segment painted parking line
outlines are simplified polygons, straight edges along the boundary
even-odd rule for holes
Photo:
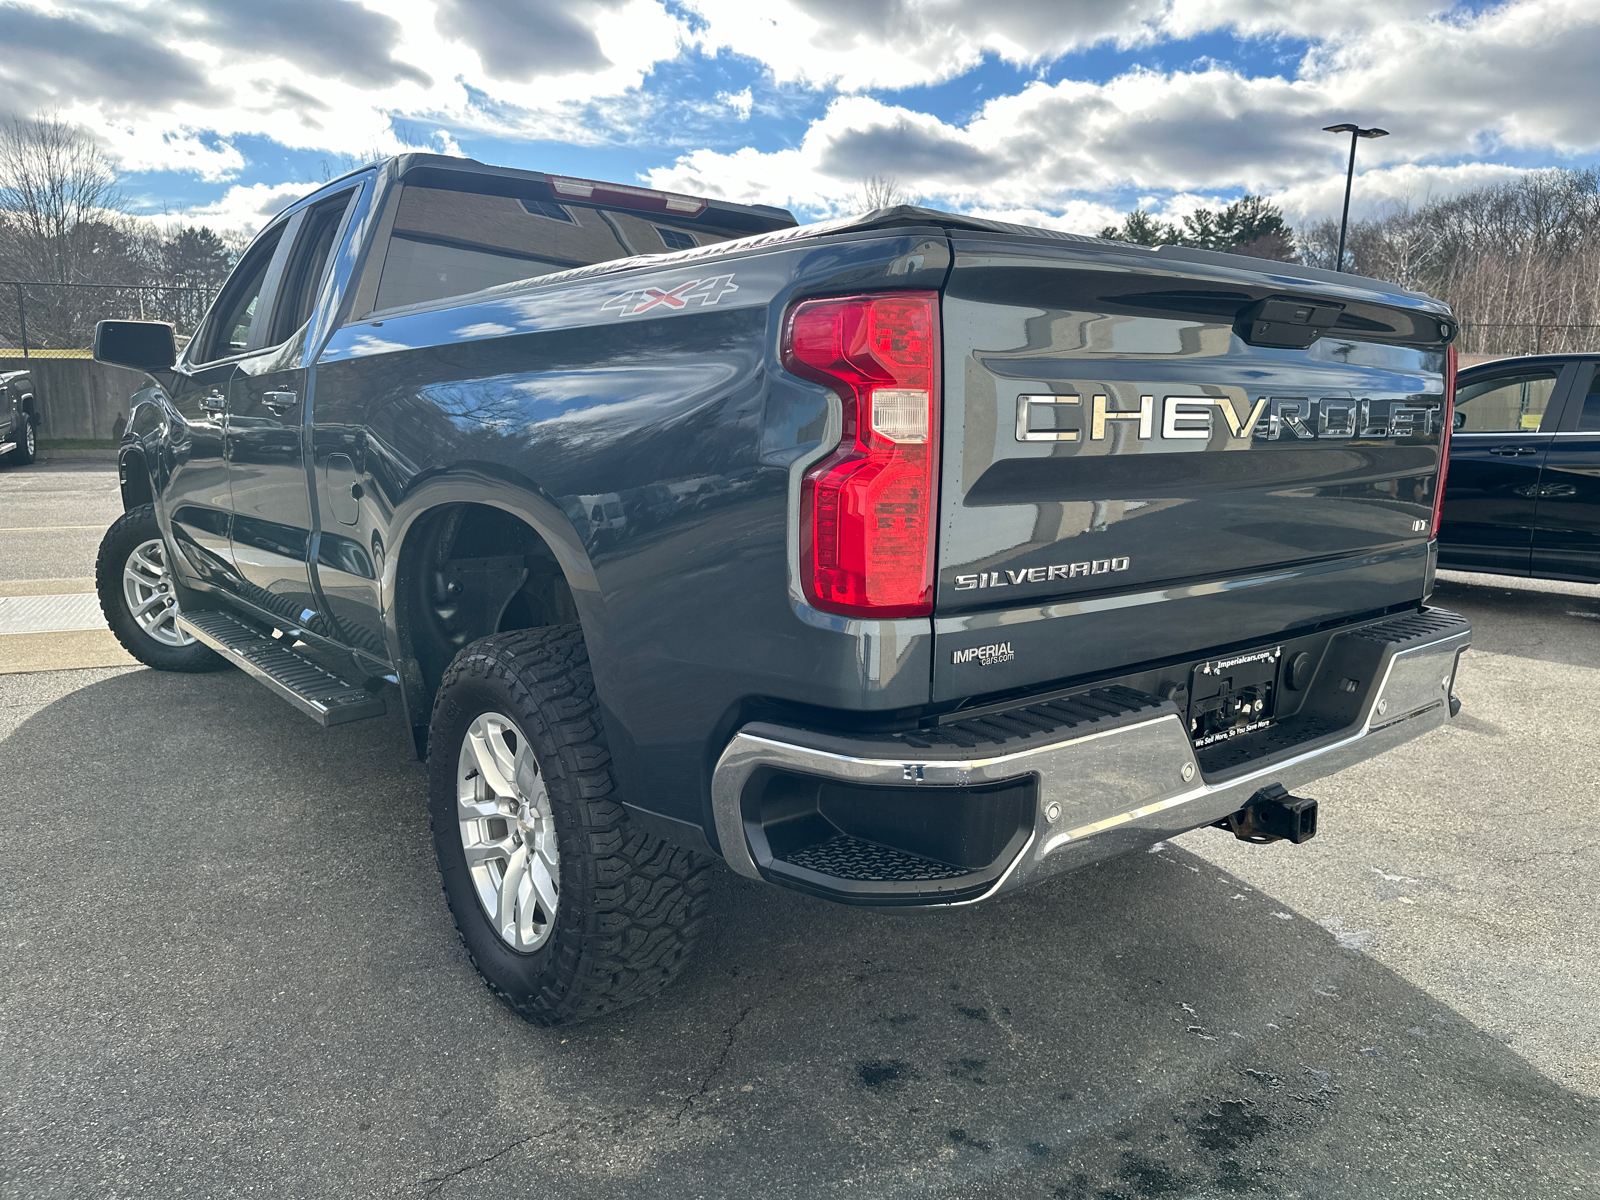
[[[108,630],[95,593],[86,591],[66,592],[52,590],[41,594],[0,596],[0,674],[137,665]],[[39,590],[38,585],[92,585],[92,580],[61,579],[52,581],[0,581],[0,589],[27,593]]]
[[[120,645],[108,628],[47,633],[0,635],[0,675],[67,670],[100,667],[135,667],[139,665]]]
[[[50,578],[16,579],[0,579],[0,596],[13,597],[93,593],[96,589],[96,581],[91,577],[56,577]]]
[[[23,596],[19,597],[0,597],[0,635],[33,634],[106,629],[107,625],[95,593]]]

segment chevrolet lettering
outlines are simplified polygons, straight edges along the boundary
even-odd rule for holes
[[[385,752],[392,737],[340,738],[320,727],[391,715],[426,762],[432,845],[457,929],[495,994],[533,1023],[560,1025],[640,1001],[675,977],[729,895],[715,871],[848,905],[955,909],[1218,822],[1239,837],[1303,841],[1315,831],[1315,800],[1289,793],[1447,723],[1467,622],[1429,604],[1455,370],[1448,307],[1378,280],[1173,246],[1146,248],[906,205],[800,226],[787,211],[410,153],[330,181],[266,223],[181,351],[169,324],[103,321],[94,355],[149,376],[131,402],[118,456],[124,510],[100,544],[96,588],[112,631],[141,663],[175,672],[234,667],[313,720],[280,748],[304,763]],[[26,379],[0,375],[0,451],[32,428]],[[173,709],[217,747],[220,778],[233,768],[228,730]],[[186,693],[130,674],[155,705]]]
[[[1437,402],[1417,403],[1418,398],[1260,397],[1248,403],[1231,396],[1166,395],[1160,406],[1161,420],[1157,423],[1155,396],[1139,395],[1135,407],[1121,408],[1109,394],[1093,394],[1087,407],[1080,395],[1026,394],[1017,397],[1015,437],[1018,442],[1081,442],[1086,410],[1089,441],[1107,441],[1114,429],[1125,428],[1139,441],[1151,441],[1157,434],[1165,441],[1211,440],[1218,430],[1217,415],[1230,440],[1336,440],[1425,437],[1435,434],[1440,406]]]

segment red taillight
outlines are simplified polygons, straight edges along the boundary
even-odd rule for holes
[[[1443,424],[1440,445],[1440,458],[1430,537],[1437,538],[1440,532],[1445,491],[1449,462],[1449,451],[1453,426],[1458,354],[1456,345],[1452,344],[1447,348],[1444,383]]]
[[[838,448],[804,475],[801,502],[801,574],[806,597],[819,608],[837,613],[878,617],[922,616],[933,611],[934,520],[939,454],[939,354],[941,346],[937,292],[886,293],[801,302],[789,312],[782,339],[783,364],[792,373],[828,386],[843,400],[843,430]]]

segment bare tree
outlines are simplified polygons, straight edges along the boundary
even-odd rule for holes
[[[98,144],[85,132],[49,113],[27,118],[13,115],[0,122],[0,217],[10,253],[6,256],[29,268],[27,276],[59,282],[84,282],[91,259],[104,259],[123,202],[112,165]]]
[[[0,117],[0,280],[19,281],[0,305],[0,346],[13,347],[26,342],[32,350],[81,350],[89,344],[96,320],[111,317],[139,317],[172,321],[181,333],[191,331],[238,254],[227,238],[205,228],[168,227],[125,213],[113,163],[89,134],[49,114]]]
[[[856,213],[865,213],[884,208],[890,208],[909,203],[911,198],[895,177],[875,174],[862,179],[859,183],[854,205]]]
[[[1344,269],[1430,293],[1450,303],[1462,323],[1464,352],[1514,354],[1543,351],[1600,349],[1600,171],[1555,169],[1531,172],[1518,179],[1414,207],[1403,203],[1382,216],[1351,224]],[[1300,241],[1306,262],[1331,268],[1338,227],[1331,219],[1310,228]]]

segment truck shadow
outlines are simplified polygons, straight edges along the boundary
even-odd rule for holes
[[[1130,856],[995,903],[939,914],[890,916],[837,907],[721,875],[708,934],[687,974],[657,1000],[578,1027],[551,1031],[526,1026],[488,996],[456,939],[434,875],[421,774],[397,717],[322,731],[236,673],[184,677],[139,670],[91,684],[39,709],[2,742],[9,773],[0,868],[10,885],[0,966],[0,1076],[9,1112],[10,1176],[55,1177],[66,1191],[232,1192],[244,1180],[275,1195],[889,1196],[1036,1197],[1576,1195],[1593,1184],[1600,1106],[1556,1086],[1444,1005],[1276,902],[1176,848]]]

